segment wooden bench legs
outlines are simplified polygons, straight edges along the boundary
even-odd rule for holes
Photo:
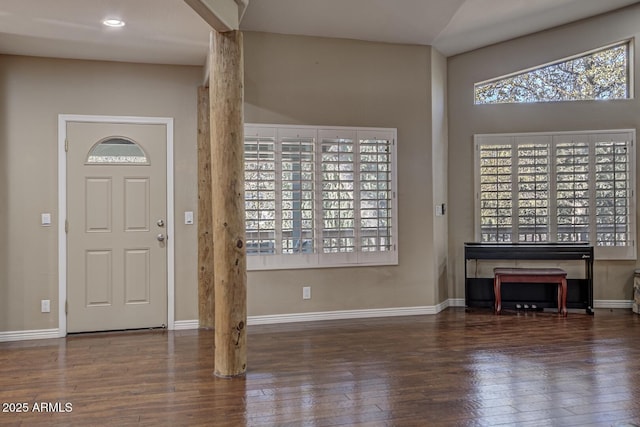
[[[556,283],[558,286],[558,312],[567,317],[566,301],[567,293],[567,282],[566,278],[567,274],[564,270],[557,268],[494,268],[494,275],[495,313],[500,314],[502,309],[501,302],[501,286],[503,282],[512,283]]]

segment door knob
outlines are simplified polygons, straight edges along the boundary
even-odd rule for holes
[[[165,236],[162,234],[158,234],[157,236],[157,240],[161,242],[165,240]]]
[[[162,227],[164,226],[164,221],[161,219],[160,218],[157,222],[157,226]]]

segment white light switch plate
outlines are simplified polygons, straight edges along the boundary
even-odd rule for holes
[[[49,213],[42,213],[41,216],[41,225],[46,226],[51,225],[51,214]]]
[[[184,215],[185,223],[185,224],[190,225],[191,225],[194,223],[193,212],[191,211],[185,211]]]

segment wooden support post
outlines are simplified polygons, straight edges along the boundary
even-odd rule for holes
[[[212,141],[212,191],[214,252],[215,290],[215,375],[223,377],[237,376],[246,373],[246,266],[244,192],[244,173],[243,62],[242,33],[237,30],[223,33],[213,32],[210,75],[210,98]]]
[[[210,118],[209,87],[198,87],[198,94],[198,195],[198,294],[199,324],[200,328],[212,329],[214,325],[214,293],[213,236],[212,221],[213,217],[212,206],[211,159],[211,135],[209,123]]]

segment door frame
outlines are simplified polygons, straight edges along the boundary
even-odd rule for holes
[[[173,330],[175,326],[175,300],[174,219],[174,168],[173,164],[174,124],[174,119],[169,117],[115,116],[59,114],[58,119],[58,299],[58,337],[65,337],[67,333],[67,316],[66,311],[67,289],[67,234],[65,228],[67,216],[67,161],[65,148],[67,136],[67,123],[72,122],[105,123],[124,124],[160,124],[166,125],[166,147],[167,151],[166,176],[166,187],[167,211],[166,215],[167,233],[167,326],[169,330]]]

